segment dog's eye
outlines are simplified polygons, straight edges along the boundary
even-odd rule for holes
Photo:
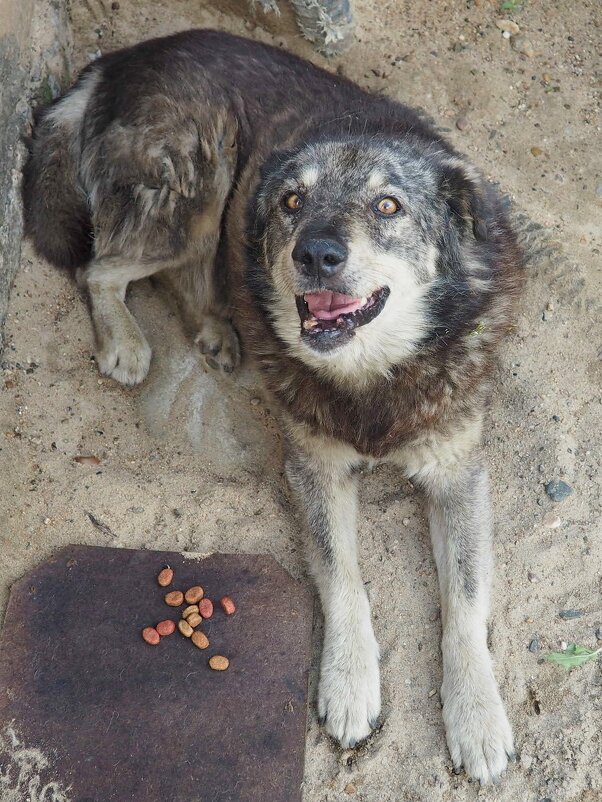
[[[382,198],[376,203],[375,208],[381,215],[391,216],[399,213],[402,209],[401,205],[395,198],[387,196],[387,197]]]
[[[303,204],[303,199],[298,193],[294,192],[290,192],[285,195],[282,200],[283,205],[287,210],[292,211],[296,211],[302,208]]]

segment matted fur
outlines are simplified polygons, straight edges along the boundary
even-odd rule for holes
[[[491,387],[496,348],[513,322],[513,304],[522,283],[522,257],[496,194],[477,170],[412,110],[277,49],[213,31],[189,31],[108,55],[89,66],[69,94],[40,114],[23,185],[28,229],[38,250],[55,264],[76,269],[89,294],[100,370],[127,384],[142,382],[150,365],[150,348],[124,302],[128,282],[161,272],[175,290],[208,364],[229,372],[239,363],[238,329],[244,353],[253,360],[276,404],[287,436],[286,472],[306,522],[311,569],[320,594],[326,624],[317,711],[331,734],[348,747],[369,735],[380,714],[379,655],[357,557],[356,528],[358,470],[366,460],[391,460],[425,490],[442,599],[443,715],[452,762],[483,782],[498,779],[512,753],[512,734],[495,681],[486,633],[492,562],[492,528],[486,471],[479,450],[484,409]],[[308,298],[327,292],[350,298],[361,312],[327,326],[309,315]],[[328,263],[294,257],[303,243],[331,250]],[[394,199],[392,215],[380,213],[381,199]]]

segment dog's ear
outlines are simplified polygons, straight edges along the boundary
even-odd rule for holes
[[[471,232],[477,241],[484,241],[489,238],[488,219],[491,213],[488,200],[488,189],[486,183],[476,169],[458,159],[443,162],[439,187],[442,195],[451,212],[452,218],[463,232]]]

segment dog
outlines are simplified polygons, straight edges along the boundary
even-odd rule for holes
[[[321,600],[325,624],[317,711],[328,732],[346,748],[371,735],[380,715],[379,652],[356,553],[357,479],[363,465],[385,460],[399,466],[425,494],[441,594],[443,677],[440,699],[452,765],[484,783],[497,781],[513,754],[513,737],[496,682],[486,638],[492,566],[492,523],[487,474],[480,449],[482,422],[495,371],[496,349],[513,323],[514,307],[523,282],[523,258],[498,196],[480,172],[415,111],[278,49],[219,32],[196,30],[150,41],[104,56],[88,66],[69,93],[39,113],[23,183],[27,230],[39,253],[56,265],[75,270],[88,293],[97,342],[96,359],[100,372],[128,385],[144,381],[152,351],[124,302],[128,283],[159,273],[170,283],[209,366],[229,374],[244,354],[254,362],[277,409],[286,438],[285,473],[308,530],[309,563]]]

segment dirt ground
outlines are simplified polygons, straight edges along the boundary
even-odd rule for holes
[[[313,706],[309,716],[304,801],[331,802],[353,798],[367,802],[593,802],[602,799],[602,659],[569,672],[540,659],[564,641],[596,647],[602,621],[602,341],[601,306],[602,136],[598,102],[601,81],[602,12],[598,1],[528,0],[512,11],[501,11],[498,1],[356,0],[356,43],[328,65],[367,87],[424,108],[514,201],[519,225],[530,248],[529,280],[516,330],[504,349],[486,431],[496,519],[496,571],[490,641],[521,758],[498,787],[482,789],[450,771],[437,692],[441,681],[437,582],[420,498],[398,472],[381,466],[363,480],[360,530],[361,558],[382,651],[384,727],[358,752],[342,752],[319,730]],[[85,303],[68,278],[34,257],[27,244],[12,298],[0,384],[0,472],[3,490],[0,508],[0,608],[4,610],[11,582],[68,543],[210,552],[269,552],[295,576],[305,577],[301,538],[288,501],[280,460],[280,440],[274,421],[253,375],[246,371],[231,382],[216,382],[182,333],[175,313],[147,282],[134,287],[130,303],[155,352],[150,378],[136,391],[99,377],[93,359],[92,332]],[[73,4],[74,64],[79,70],[95,53],[192,26],[212,26],[272,42],[326,64],[297,33],[288,12],[278,21],[236,2],[208,4],[202,0],[87,0]],[[562,477],[575,491],[561,504],[548,499],[543,484]],[[525,40],[505,39],[495,20],[516,21]],[[87,467],[73,461],[77,455],[96,455],[101,464]],[[558,612],[569,608],[582,614],[565,621]],[[39,17],[43,24],[45,0],[40,0]]]

